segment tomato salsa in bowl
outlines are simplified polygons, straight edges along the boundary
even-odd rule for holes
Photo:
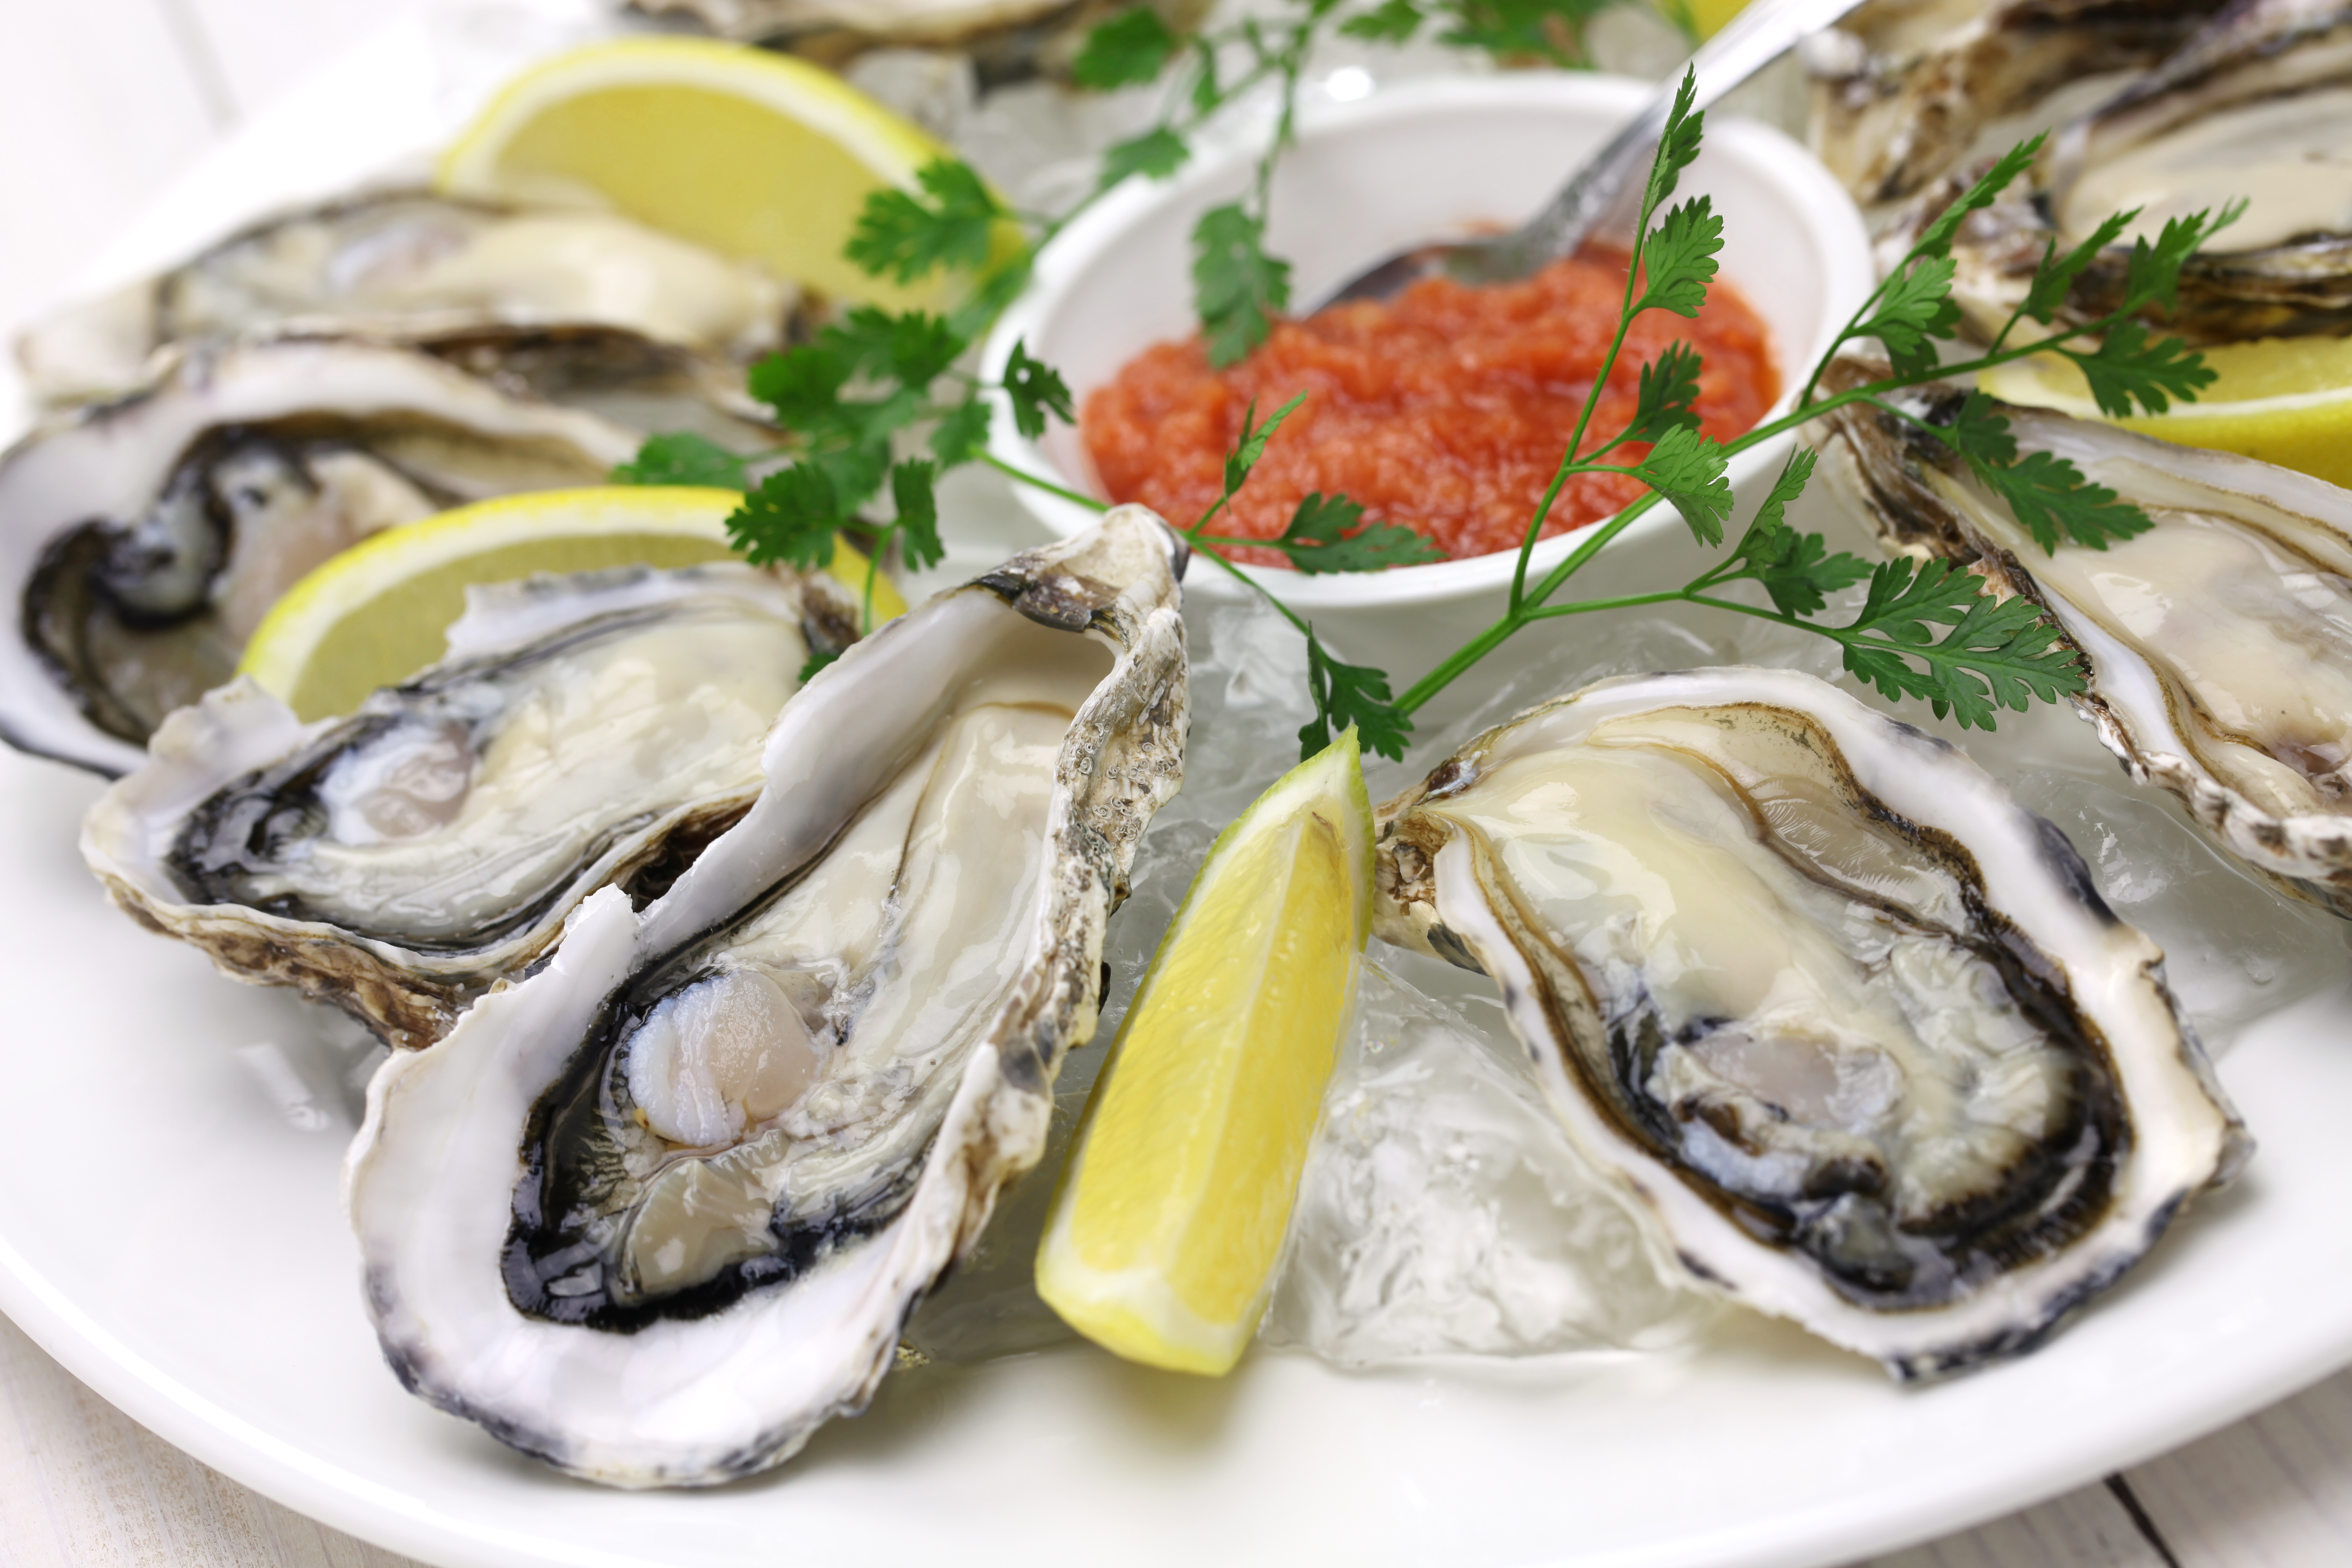
[[[1392,611],[1417,605],[1431,638],[1490,619],[1514,572],[1516,536],[1533,509],[1516,495],[1531,463],[1548,481],[1614,320],[1622,261],[1594,251],[1476,301],[1457,287],[1281,326],[1233,384],[1207,379],[1192,309],[1190,230],[1202,211],[1237,197],[1250,177],[1253,142],[1244,137],[1160,183],[1133,179],[1073,222],[1040,257],[1032,286],[1001,320],[983,353],[983,374],[998,378],[1016,340],[1063,373],[1083,411],[1109,415],[1099,464],[1082,430],[1056,424],[1031,441],[1002,413],[992,425],[992,455],[1062,487],[1108,500],[1118,488],[1186,525],[1199,516],[1197,467],[1230,443],[1234,393],[1255,376],[1260,416],[1302,387],[1310,395],[1292,423],[1343,426],[1345,462],[1328,470],[1285,429],[1252,482],[1279,479],[1244,514],[1261,538],[1287,520],[1290,490],[1344,489],[1375,519],[1412,522],[1414,497],[1469,491],[1472,523],[1433,528],[1456,559],[1370,574],[1314,574],[1256,565],[1285,600],[1329,632],[1358,622],[1419,641]],[[1587,73],[1529,72],[1409,82],[1305,119],[1274,180],[1267,247],[1293,263],[1293,299],[1311,302],[1370,262],[1416,243],[1514,225],[1539,205],[1582,157],[1649,100],[1653,85]],[[1677,336],[1695,340],[1712,378],[1709,433],[1726,437],[1776,413],[1874,282],[1866,233],[1848,197],[1810,153],[1756,121],[1710,117],[1705,146],[1676,195],[1708,194],[1725,222],[1719,279],[1743,304],[1714,305],[1700,322],[1652,312],[1636,326],[1643,358]],[[1538,573],[1573,549],[1578,530],[1631,497],[1589,491],[1553,515],[1570,527],[1537,546]],[[1786,437],[1736,458],[1729,478],[1750,505],[1786,458]],[[1057,533],[1083,528],[1095,515],[1077,503],[1016,484],[1021,502]],[[1415,377],[1447,384],[1458,404],[1452,413],[1410,412]],[[1672,510],[1661,505],[1628,533],[1687,532]],[[1186,585],[1213,595],[1243,594],[1223,573],[1195,569]],[[1418,356],[1414,369],[1382,337],[1399,319]],[[1408,409],[1399,427],[1379,430],[1382,406]],[[1565,325],[1549,320],[1560,296],[1578,298]],[[1613,377],[1594,420],[1598,431],[1620,390]],[[1501,457],[1506,435],[1541,455]],[[1409,667],[1419,650],[1397,647],[1391,669]]]
[[[1274,325],[1268,341],[1239,364],[1214,370],[1198,336],[1149,348],[1085,398],[1079,432],[1107,500],[1148,504],[1171,520],[1195,520],[1221,497],[1224,460],[1253,405],[1263,414],[1306,392],[1213,532],[1276,538],[1308,494],[1346,494],[1372,519],[1412,527],[1454,560],[1515,549],[1545,494],[1615,331],[1629,257],[1597,247],[1517,283],[1472,289],[1444,278],[1420,281],[1392,301],[1350,303]],[[1730,285],[1718,281],[1695,321],[1651,310],[1637,318],[1597,405],[1583,449],[1596,451],[1632,422],[1641,370],[1681,339],[1705,357],[1694,409],[1706,436],[1726,441],[1752,428],[1779,396],[1779,378],[1765,323]],[[1639,482],[1618,475],[1576,475],[1548,511],[1547,537],[1609,517],[1643,492]],[[1279,552],[1235,549],[1231,559],[1283,567]],[[1649,447],[1629,442],[1611,461],[1637,462]]]

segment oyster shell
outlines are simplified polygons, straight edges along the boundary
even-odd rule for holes
[[[0,735],[20,749],[113,774],[140,765],[144,742],[164,715],[229,679],[246,640],[278,596],[309,570],[362,538],[458,503],[516,491],[596,484],[636,450],[638,435],[599,416],[509,395],[419,353],[348,341],[281,340],[179,354],[149,391],[56,419],[0,457],[0,581],[15,633],[0,641]]]
[[[2158,66],[2105,104],[2060,128],[2038,168],[1994,205],[1971,216],[1956,238],[1954,297],[1975,335],[1990,340],[2014,311],[2047,245],[2075,246],[2111,213],[2139,209],[2134,224],[2076,278],[2063,311],[2074,321],[2095,320],[2121,303],[2134,240],[2157,237],[2166,220],[2248,199],[2246,212],[2182,266],[2176,304],[2148,312],[2168,331],[2201,345],[2260,337],[2352,332],[2352,6],[2316,0],[2258,0],[2231,6]],[[1899,255],[1973,174],[1958,175],[1927,194],[1889,228],[1883,248]]]
[[[2071,846],[1954,749],[1794,671],[1727,668],[1605,680],[1489,731],[1383,808],[1376,931],[1493,974],[1552,1106],[1585,1154],[1623,1183],[1681,1269],[1736,1299],[1880,1361],[1899,1380],[1950,1373],[2031,1350],[2138,1259],[2195,1194],[2231,1175],[2252,1148],[2163,982],[2161,952],[2103,905]]]
[[[504,331],[599,327],[711,359],[741,362],[779,345],[796,292],[755,265],[722,258],[610,213],[584,210],[521,210],[396,188],[278,215],[241,230],[168,271],[61,311],[19,334],[16,351],[30,392],[53,405],[118,395],[142,383],[156,352],[173,343],[265,334],[350,335],[429,344],[459,338],[477,345]]]
[[[1129,506],[1086,534],[1029,554],[884,626],[824,670],[783,710],[764,751],[767,786],[753,810],[640,915],[614,889],[583,903],[547,967],[480,1000],[436,1047],[394,1058],[374,1079],[346,1182],[369,1303],[386,1357],[412,1392],[575,1475],[622,1487],[715,1483],[782,1461],[830,1416],[861,1408],[889,1365],[906,1314],[986,1223],[999,1184],[1039,1159],[1063,1055],[1095,1027],[1103,931],[1149,817],[1180,783],[1186,699],[1175,574],[1182,545],[1148,511]]]
[[[1874,0],[1807,44],[1804,57],[1813,80],[1811,139],[1815,151],[1864,206],[1896,201],[1917,192],[1967,157],[1992,121],[2029,110],[2059,87],[2086,76],[2152,64],[2220,6],[2218,0]]]
[[[2022,452],[2049,451],[2144,509],[2156,525],[2147,533],[2095,550],[2069,542],[2044,552],[2004,504],[1978,487],[1946,447],[1882,412],[1852,406],[1829,416],[1821,440],[1833,480],[1892,547],[1971,564],[2001,594],[2023,593],[2049,609],[2086,662],[2089,688],[2074,700],[2135,781],[2169,790],[2215,842],[2288,890],[2352,918],[2352,493],[2305,475],[2231,454],[2182,447],[2054,413],[1997,405]],[[1927,420],[1948,420],[1963,395],[1942,387],[1911,395],[1911,411]]]
[[[635,568],[471,590],[468,613],[449,630],[449,658],[401,687],[374,693],[352,716],[305,726],[278,700],[242,679],[173,714],[156,734],[147,765],[110,787],[86,816],[83,855],[118,905],[148,927],[194,942],[236,979],[291,986],[344,1008],[396,1047],[419,1047],[442,1035],[473,996],[533,960],[558,938],[565,914],[597,888],[619,881],[647,897],[750,806],[760,787],[759,745],[814,647],[832,651],[855,638],[856,605],[830,580],[722,563],[668,572]]]

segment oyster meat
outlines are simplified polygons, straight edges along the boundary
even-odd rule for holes
[[[2022,452],[2048,451],[2143,509],[2155,525],[2146,533],[2096,549],[2067,540],[2045,550],[2004,503],[1977,484],[1949,448],[1879,410],[1849,407],[1829,416],[1822,441],[1834,481],[1892,547],[1973,565],[2000,593],[2023,593],[2047,607],[2086,661],[2089,688],[2074,700],[2136,781],[2168,789],[2222,847],[2294,893],[2352,917],[2352,493],[2308,476],[2231,454],[2183,447],[2054,413],[1997,405]],[[1919,418],[1951,419],[1963,395],[1947,387],[1907,394]]]
[[[572,1474],[618,1486],[711,1484],[780,1462],[831,1415],[861,1409],[889,1366],[907,1313],[985,1224],[1000,1184],[1040,1158],[1060,1062],[1095,1027],[1105,925],[1148,819],[1180,783],[1186,699],[1175,574],[1183,546],[1154,516],[1129,506],[1086,534],[1027,554],[881,628],[817,675],[782,714],[763,752],[766,786],[754,808],[641,914],[615,889],[584,902],[548,966],[480,999],[438,1045],[391,1058],[373,1081],[346,1181],[370,1306],[387,1360],[412,1392]]]
[[[2111,214],[2138,209],[2138,217],[2075,279],[2063,311],[2075,321],[2097,320],[2121,304],[2134,241],[2155,238],[2168,220],[2245,201],[2245,211],[2182,266],[2176,303],[2148,311],[2168,331],[2202,345],[2261,337],[2352,332],[2352,6],[2318,0],[2259,0],[2230,6],[2163,62],[2103,105],[2061,127],[2035,171],[1994,205],[1969,216],[1954,242],[1954,297],[1973,333],[1990,340],[2016,310],[2047,245],[2078,246]],[[1962,174],[1931,190],[1891,226],[1884,245],[1906,247],[1973,174]]]
[[[1967,158],[1993,121],[2030,110],[2054,90],[2083,77],[2154,64],[2220,6],[2220,0],[1873,0],[1807,44],[1804,56],[1813,81],[1811,140],[1815,151],[1864,206],[1896,201],[1913,195]]]
[[[583,210],[519,210],[409,190],[387,190],[276,216],[242,230],[169,271],[60,312],[21,333],[16,349],[30,391],[57,405],[116,395],[142,384],[155,352],[172,343],[264,334],[352,335],[410,342],[482,340],[521,329],[603,328],[716,359],[740,363],[777,346],[795,300],[794,291],[755,265],[718,256],[610,213]]]
[[[0,641],[0,735],[20,749],[114,774],[140,765],[146,739],[163,716],[230,678],[247,638],[280,594],[319,563],[365,537],[460,503],[518,491],[596,484],[639,445],[636,433],[591,414],[508,394],[420,353],[354,342],[282,340],[183,353],[147,392],[56,418],[0,457],[0,574],[14,633]]]
[[[2144,1255],[2194,1194],[2232,1174],[2251,1147],[2163,982],[2161,952],[2106,910],[2068,843],[1954,749],[1794,671],[1736,668],[1606,680],[1486,732],[1381,813],[1379,932],[1491,973],[1554,1109],[1585,1154],[1626,1184],[1664,1252],[1697,1280],[1879,1361],[1899,1380],[1950,1373],[2031,1350]]]
[[[533,960],[559,936],[565,915],[595,889],[619,881],[647,897],[750,806],[760,787],[759,746],[813,650],[835,651],[855,637],[856,605],[832,580],[721,563],[663,573],[639,567],[471,590],[468,612],[449,632],[450,657],[402,687],[374,693],[352,716],[303,727],[284,705],[246,680],[215,691],[165,721],[145,766],[109,789],[85,818],[83,855],[116,902],[145,925],[194,942],[236,979],[294,986],[351,1012],[394,1047],[418,1047],[439,1037],[475,994]]]

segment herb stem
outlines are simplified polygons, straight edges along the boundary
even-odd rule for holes
[[[1066,488],[1009,463],[991,453],[978,453],[981,461],[1016,481],[1098,512],[1108,511],[1109,504],[1099,500]]]

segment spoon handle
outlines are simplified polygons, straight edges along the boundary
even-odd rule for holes
[[[1633,180],[1645,169],[1669,115],[1681,80],[1679,73],[1653,100],[1596,153],[1533,220],[1476,258],[1476,270],[1500,279],[1525,276],[1581,245],[1610,213]],[[1754,0],[1691,57],[1688,68],[1696,73],[1694,109],[1706,110],[1807,36],[1839,20],[1858,5],[1861,0]]]

